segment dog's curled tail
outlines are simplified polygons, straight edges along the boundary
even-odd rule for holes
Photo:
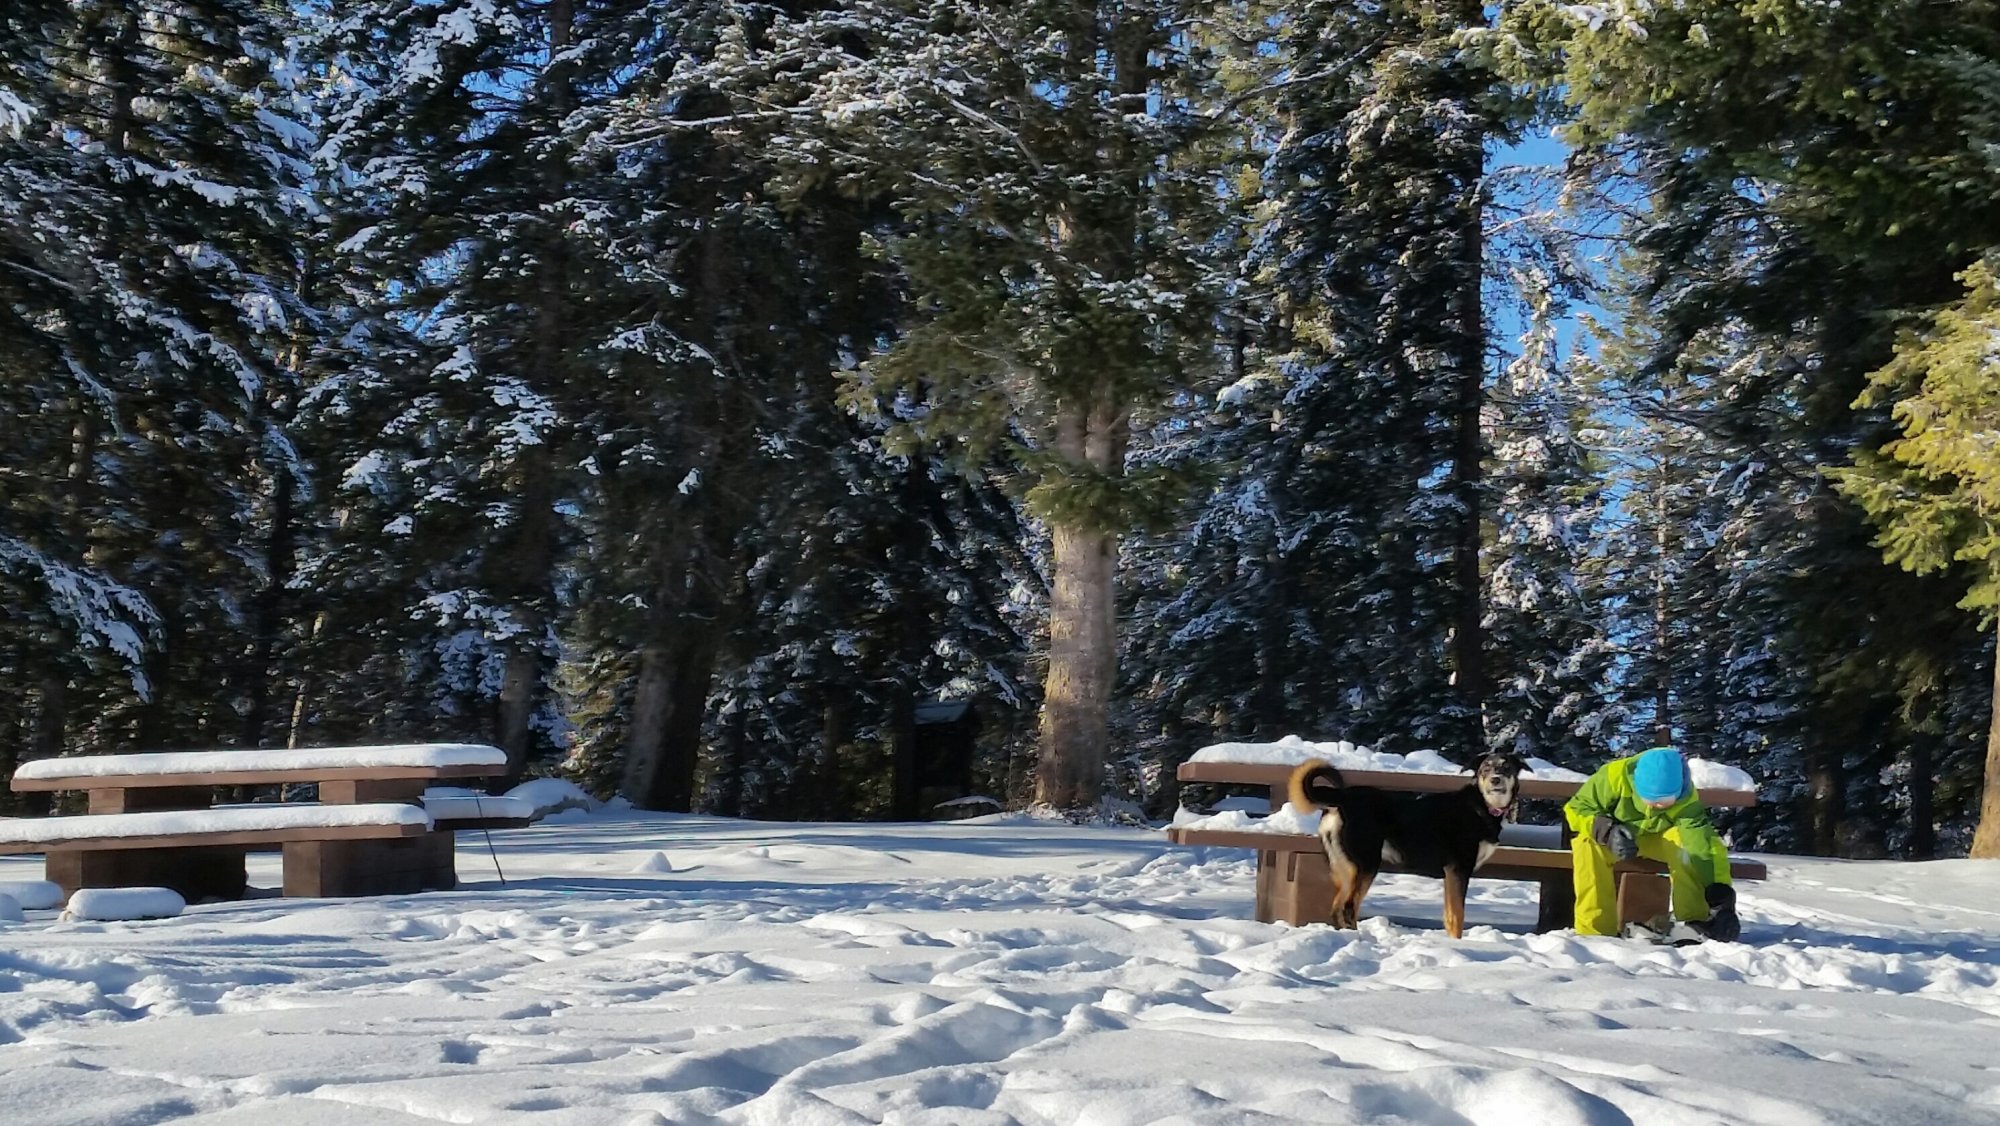
[[[1288,799],[1294,808],[1302,812],[1329,808],[1335,804],[1338,795],[1344,788],[1344,782],[1338,770],[1324,760],[1310,759],[1295,767],[1288,779]]]

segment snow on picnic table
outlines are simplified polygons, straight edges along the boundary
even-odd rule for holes
[[[454,766],[506,766],[506,756],[498,747],[474,744],[403,744],[347,747],[166,752],[41,759],[21,765],[15,778],[36,780],[144,775],[198,774],[222,771],[260,771],[365,768],[428,768]]]
[[[1269,743],[1226,742],[1203,747],[1190,757],[1192,762],[1273,765],[1295,765],[1316,757],[1341,769],[1398,772],[1460,774],[1469,768],[1433,750],[1419,750],[1405,755],[1377,751],[1343,740],[1312,742],[1294,735]],[[1755,781],[1742,769],[1692,756],[1687,761],[1697,789],[1723,789],[1755,792]],[[1582,782],[1586,775],[1532,756],[1526,758],[1529,773],[1539,779]]]
[[[1741,893],[1748,943],[1674,949],[1562,934],[1532,935],[1533,887],[1475,878],[1464,940],[1441,933],[1437,882],[1393,875],[1378,882],[1359,932],[1250,922],[1253,865],[1245,850],[1171,848],[1148,830],[1078,826],[1011,815],[924,825],[776,824],[616,811],[563,813],[535,827],[493,833],[505,886],[484,849],[460,849],[461,891],[341,901],[265,899],[190,907],[181,918],[143,923],[61,923],[44,910],[0,931],[0,1101],[10,1122],[42,1124],[663,1123],[799,1126],[884,1122],[957,1126],[1341,1122],[1599,1124],[1993,1123],[2000,1112],[2000,927],[1992,862],[1845,862],[1769,856],[1771,879]],[[0,879],[34,879],[38,863],[6,860]],[[252,856],[253,884],[274,881],[275,858]]]

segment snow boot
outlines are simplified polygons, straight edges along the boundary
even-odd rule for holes
[[[1736,909],[1736,898],[1732,885],[1716,883],[1704,888],[1704,896],[1711,913],[1708,921],[1689,924],[1709,940],[1721,942],[1735,942],[1740,938],[1741,924]]]

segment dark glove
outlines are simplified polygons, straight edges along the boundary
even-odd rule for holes
[[[1628,860],[1638,855],[1637,841],[1630,827],[1606,815],[1598,815],[1592,822],[1591,835],[1594,840],[1611,852],[1615,861]]]
[[[1740,938],[1741,926],[1736,910],[1736,898],[1732,885],[1718,883],[1709,885],[1704,890],[1704,896],[1711,913],[1709,919],[1705,923],[1690,924],[1712,941],[1733,942]]]

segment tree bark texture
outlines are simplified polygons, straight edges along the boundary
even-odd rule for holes
[[[663,746],[667,721],[672,705],[672,661],[666,645],[655,644],[641,648],[627,732],[623,773],[620,789],[633,802],[647,808],[640,796],[654,793],[659,785],[657,776],[662,766],[660,751]]]
[[[1979,819],[1970,851],[1971,858],[2000,859],[2000,624],[1995,624],[1996,654],[1992,714],[1990,718]]]
[[[1483,709],[1487,694],[1483,620],[1485,601],[1481,572],[1483,469],[1484,448],[1481,419],[1484,396],[1485,338],[1482,293],[1483,255],[1483,168],[1483,164],[1461,169],[1467,214],[1460,219],[1464,275],[1454,299],[1458,331],[1452,491],[1460,512],[1452,565],[1456,602],[1451,645],[1456,695],[1465,714],[1462,737],[1469,755],[1484,750]]]
[[[1102,794],[1108,737],[1109,699],[1116,673],[1115,578],[1117,535],[1076,519],[1052,521],[1054,575],[1051,594],[1049,651],[1039,738],[1035,800],[1061,809],[1093,806]],[[1058,404],[1056,450],[1076,466],[1104,473],[1122,465],[1128,420],[1123,412],[1104,402],[1092,408],[1069,402]]]

